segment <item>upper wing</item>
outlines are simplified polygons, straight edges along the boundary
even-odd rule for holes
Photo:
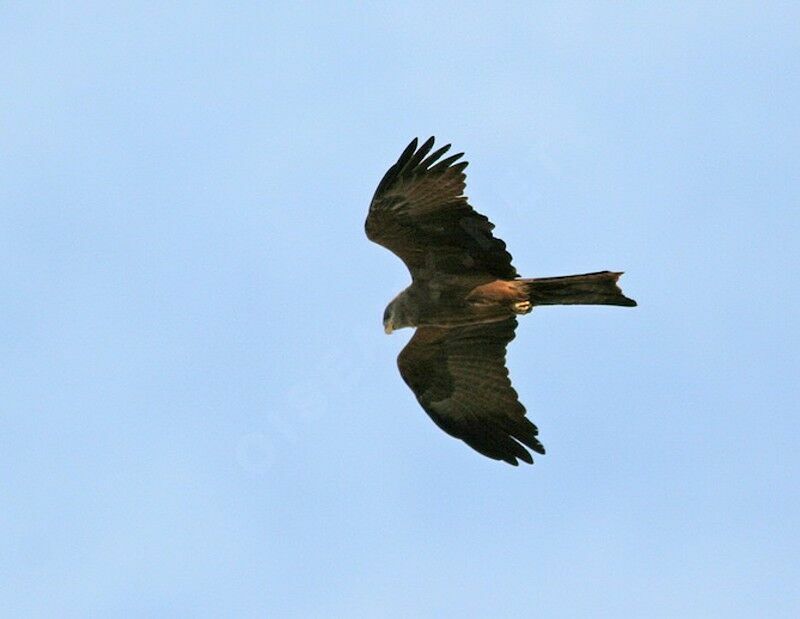
[[[533,459],[523,445],[544,455],[544,448],[537,438],[538,431],[535,425],[525,417],[525,410],[510,382],[505,364],[506,345],[515,337],[516,317],[498,322],[452,328],[420,327],[398,357],[398,365],[402,377],[414,392],[419,402],[436,424],[446,432],[462,440],[479,452],[491,458],[517,465],[517,458],[532,464]]]
[[[499,278],[511,279],[518,276],[504,242],[492,235],[493,224],[469,205],[464,194],[467,161],[455,163],[462,157],[461,153],[438,160],[451,146],[447,145],[429,154],[435,141],[432,136],[418,150],[416,137],[408,146],[380,182],[371,203],[365,226],[368,238],[392,251],[404,261],[414,278],[429,278],[433,272],[456,274],[489,274]]]

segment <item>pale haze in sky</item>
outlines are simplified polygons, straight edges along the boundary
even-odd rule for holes
[[[800,7],[795,3],[234,3],[17,2],[0,6],[0,588],[4,617],[796,617],[800,615],[800,486],[798,480],[800,333]],[[492,219],[525,277],[623,269],[623,289],[640,307],[544,307],[523,318],[508,356],[511,377],[548,452],[532,466],[513,467],[483,457],[435,427],[402,382],[394,360],[412,332],[382,333],[382,310],[410,279],[400,259],[364,238],[363,221],[376,183],[412,138],[431,136],[466,153],[469,202]]]

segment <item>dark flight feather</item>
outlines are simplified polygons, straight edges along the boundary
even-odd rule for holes
[[[430,154],[435,138],[429,138],[419,149],[415,138],[408,146],[380,182],[371,203],[365,227],[369,239],[389,249],[403,260],[414,278],[424,278],[431,272],[465,275],[478,274],[510,279],[518,276],[504,242],[491,234],[494,226],[485,216],[475,211],[468,203],[464,195],[466,162],[455,163],[462,157],[463,152],[438,160],[451,146],[447,145]]]
[[[537,438],[538,431],[535,425],[525,416],[526,412],[510,382],[505,362],[507,344],[513,339],[517,322],[515,317],[498,322],[451,328],[419,327],[398,358],[398,367],[403,378],[415,394],[421,406],[440,428],[488,457],[517,465],[519,459],[532,464],[533,460],[526,447],[541,454],[546,452]]]

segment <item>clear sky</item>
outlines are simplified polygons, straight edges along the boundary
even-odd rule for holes
[[[800,617],[799,312],[800,300],[800,7],[795,3],[487,3],[203,3],[15,2],[0,6],[0,566],[0,608],[14,617]],[[511,376],[549,452],[532,466],[515,468],[482,457],[434,427],[399,377],[394,360],[411,332],[384,335],[380,322],[385,305],[409,280],[401,261],[363,236],[363,221],[375,184],[412,137],[432,135],[467,153],[470,201],[493,220],[526,277],[624,269],[623,287],[639,308],[547,307],[524,318],[509,352]]]

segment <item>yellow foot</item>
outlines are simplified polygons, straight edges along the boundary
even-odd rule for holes
[[[526,314],[532,311],[533,305],[528,301],[521,301],[513,303],[512,308],[515,313],[520,314]]]

